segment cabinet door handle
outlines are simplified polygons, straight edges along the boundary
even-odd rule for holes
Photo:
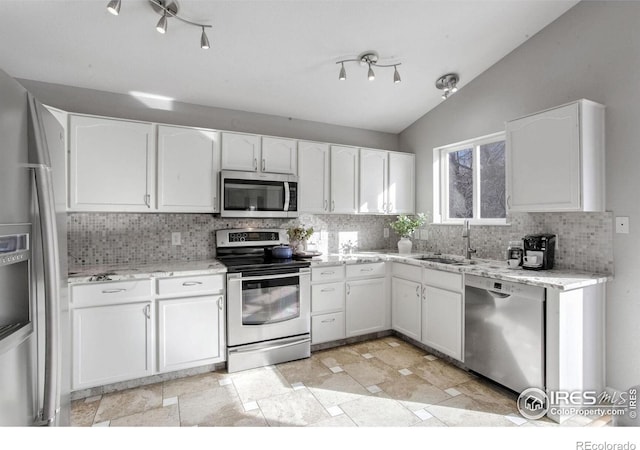
[[[390,213],[393,211],[392,205],[393,205],[390,201],[388,204],[388,208],[387,212]]]
[[[254,171],[258,171],[258,167],[257,158],[254,158]]]
[[[416,286],[416,294],[419,298],[420,296],[420,286]]]
[[[186,281],[182,283],[182,286],[191,286],[202,285],[203,283],[199,281]]]
[[[264,159],[262,159],[262,171],[266,171],[266,160]]]
[[[144,202],[145,204],[148,208],[151,208],[150,201],[151,203],[151,198],[150,194],[145,194],[144,198]]]
[[[147,319],[151,319],[151,313],[150,315],[151,307],[150,305],[146,305],[144,309],[144,313]]]
[[[348,283],[346,286],[347,295],[350,295],[350,286]]]
[[[320,292],[334,292],[335,290],[335,288],[325,288],[320,290],[322,291]]]
[[[511,195],[507,196],[507,207],[510,208],[511,208],[511,196],[509,196]]]
[[[426,299],[426,287],[423,287],[422,292],[422,298],[425,299]]]
[[[386,207],[387,203],[385,202],[383,202],[382,205],[382,210],[383,212],[387,212],[387,208]]]
[[[332,200],[332,202],[331,211],[335,211],[335,200]]]
[[[331,275],[335,273],[334,271],[324,271],[320,273],[322,274],[320,275]]]
[[[103,292],[101,293],[108,294],[112,294],[117,293],[124,292],[127,290],[125,289],[106,289],[101,291]]]
[[[325,199],[323,205],[324,205],[323,208],[324,211],[327,211],[328,204],[328,200]]]
[[[222,297],[218,297],[217,304],[218,307],[221,312],[223,308],[222,301]]]
[[[335,318],[331,318],[333,319],[326,319],[321,321],[321,323],[330,323],[335,321]]]

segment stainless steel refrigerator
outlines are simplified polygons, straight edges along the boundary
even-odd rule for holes
[[[67,269],[66,263],[65,160],[64,129],[54,115],[5,72],[0,70],[0,426],[69,425],[70,361],[69,311],[66,285]]]

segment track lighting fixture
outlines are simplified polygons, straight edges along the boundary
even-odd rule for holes
[[[187,24],[198,27],[202,29],[200,40],[200,45],[202,49],[210,49],[210,44],[205,29],[208,28],[212,28],[212,25],[202,24],[194,22],[179,16],[178,13],[178,3],[174,0],[148,0],[155,12],[161,15],[155,29],[161,34],[165,34],[167,30],[169,18],[175,18]],[[121,7],[121,0],[110,0],[107,6],[107,10],[114,15],[118,15]]]
[[[112,0],[108,3],[107,8],[107,10],[112,14],[117,16],[119,13],[121,5],[121,0]]]
[[[444,75],[437,80],[435,84],[437,89],[443,90],[442,99],[447,99],[451,94],[456,93],[458,89],[457,84],[459,80],[459,76],[453,72],[448,74]]]
[[[346,71],[344,65],[345,62],[361,62],[359,64],[368,66],[367,78],[371,81],[375,80],[375,75],[373,67],[394,67],[393,82],[396,83],[400,83],[401,81],[400,75],[396,67],[402,64],[401,63],[389,64],[378,64],[378,54],[373,51],[367,51],[359,56],[358,58],[338,61],[335,63],[341,65],[339,76],[339,80],[343,81],[346,80]]]

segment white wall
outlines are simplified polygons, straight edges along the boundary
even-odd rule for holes
[[[393,134],[270,115],[177,102],[140,98],[134,96],[22,79],[20,82],[42,102],[66,111],[180,125],[244,132],[357,146],[394,150],[398,150],[398,136]]]
[[[640,267],[640,202],[638,195],[640,188],[640,2],[589,2],[580,3],[462,89],[456,94],[403,131],[400,136],[400,150],[417,153],[417,206],[420,211],[432,210],[432,148],[502,130],[505,121],[581,98],[587,98],[606,105],[606,208],[616,216],[630,216],[630,234],[614,234],[615,280],[607,285],[607,384],[620,390],[640,383],[640,290],[637,283]]]

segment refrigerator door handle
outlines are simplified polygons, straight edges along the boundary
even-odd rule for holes
[[[59,409],[59,324],[60,292],[58,283],[60,279],[59,250],[55,211],[55,203],[51,168],[45,164],[31,164],[28,166],[34,170],[37,199],[41,220],[42,241],[44,266],[45,318],[45,357],[43,407],[39,425],[52,425]],[[34,129],[34,135],[35,143],[40,162],[49,162],[44,133],[35,100],[32,96],[28,94],[29,111]]]
[[[59,307],[60,303],[58,282],[60,269],[59,264],[57,233],[55,218],[55,208],[50,167],[43,165],[29,165],[34,169],[38,201],[41,219],[41,223],[44,263],[45,321],[45,361],[43,410],[40,425],[49,425],[54,421],[58,408],[58,382],[59,360],[58,350],[59,340]]]

